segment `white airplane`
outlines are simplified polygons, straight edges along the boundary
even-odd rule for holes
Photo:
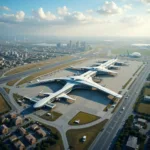
[[[37,80],[38,84],[41,83],[45,83],[55,81],[62,81],[66,82],[65,86],[61,89],[54,93],[42,93],[48,97],[45,97],[40,100],[30,98],[26,97],[24,97],[30,99],[30,100],[35,102],[36,103],[32,106],[35,108],[40,108],[44,106],[47,106],[53,108],[56,106],[53,102],[62,98],[69,99],[75,101],[75,99],[67,95],[71,90],[76,88],[78,86],[92,87],[97,89],[106,93],[114,96],[118,98],[120,98],[123,96],[119,94],[98,84],[96,83],[92,80],[92,76],[96,74],[96,71],[89,71],[79,76],[75,76],[60,78],[49,79],[43,80]]]
[[[114,65],[117,63],[120,65],[126,64],[122,62],[118,62],[118,61],[117,57],[116,59],[112,59],[105,62],[106,63],[99,64],[99,66],[91,67],[73,67],[72,65],[71,69],[80,70],[89,71],[89,70],[93,71],[97,71],[97,74],[104,74],[117,75],[117,72],[110,70],[108,70],[112,68],[115,69],[119,69],[119,67]]]

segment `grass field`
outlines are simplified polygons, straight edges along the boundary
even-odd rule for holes
[[[115,107],[112,111],[111,113],[114,113],[117,109],[122,100],[121,98]]]
[[[41,118],[42,118],[49,121],[54,121],[58,119],[58,118],[63,114],[53,111],[48,112],[52,115],[50,116],[48,116],[47,113],[41,116]]]
[[[9,88],[4,87],[4,89],[9,95],[10,89]]]
[[[18,99],[22,99],[23,97],[15,93],[14,92],[13,97],[17,102]]]
[[[128,88],[128,90],[129,90],[131,86],[132,86],[136,79],[135,77],[134,79]]]
[[[150,114],[150,104],[142,103],[141,102],[138,106],[138,112],[148,114]]]
[[[143,65],[143,64],[135,71],[136,72],[132,75],[135,76],[138,71],[140,70]]]
[[[14,79],[16,80],[12,80],[7,83],[8,86],[13,86],[16,82],[20,80],[21,79]]]
[[[111,103],[109,104],[105,107],[103,111],[107,112],[110,107],[111,109],[112,104]]]
[[[80,129],[76,129],[68,130],[67,133],[66,133],[69,145],[72,149],[73,150],[87,150],[100,131],[102,131],[104,127],[108,120],[107,119],[103,121],[98,124],[88,128]],[[81,140],[84,135],[86,135],[87,139],[84,143]]]
[[[69,59],[71,59],[71,56],[63,56],[65,57],[60,57],[51,59],[44,61],[39,62],[37,63],[29,64],[15,68],[5,74],[5,76],[6,76],[18,73],[26,71],[30,69],[38,67],[38,68],[46,65],[54,63],[58,61],[63,61]]]
[[[150,96],[150,88],[145,88],[144,91],[144,95]]]
[[[10,106],[9,106],[2,95],[0,93],[0,114],[2,114],[9,111],[10,110]]]
[[[126,84],[122,86],[122,89],[125,89],[130,82],[131,82],[132,78],[131,78],[125,83]]]
[[[68,124],[71,125],[81,125],[89,123],[94,121],[100,118],[100,117],[90,114],[84,112],[80,112],[78,113],[70,120]],[[80,123],[78,124],[75,123],[75,120],[80,120]]]
[[[17,86],[20,85],[24,84],[25,83],[29,82],[36,78],[45,74],[47,74],[54,71],[64,68],[65,68],[73,64],[81,62],[85,60],[86,59],[78,61],[73,61],[73,62],[61,65],[57,67],[52,68],[47,70],[41,71],[37,73],[35,73],[25,78],[18,83]]]
[[[57,134],[59,138],[56,144],[57,145],[55,145],[51,147],[50,146],[50,150],[64,150],[64,148],[61,135],[57,129],[51,126],[43,125],[48,129],[50,129],[52,133]]]

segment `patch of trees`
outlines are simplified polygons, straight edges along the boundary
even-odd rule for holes
[[[49,150],[51,146],[55,145],[56,144],[57,144],[58,139],[59,141],[59,137],[57,133],[51,133],[51,136],[49,137],[45,140],[44,140],[36,145],[35,149],[33,150]]]
[[[137,114],[138,112],[138,105],[140,104],[144,97],[144,91],[145,87],[143,87],[135,103],[134,110]]]
[[[138,141],[140,145],[141,144],[145,141],[146,137],[146,136],[140,133],[138,129],[133,128],[133,126],[134,116],[132,115],[130,116],[129,116],[124,125],[121,131],[120,132],[118,137],[117,138],[113,147],[113,150],[122,150],[123,148],[126,144],[129,136],[133,136],[138,137]]]
[[[8,146],[2,142],[1,138],[0,140],[0,150],[9,150]]]
[[[150,73],[147,78],[147,81],[150,81]]]

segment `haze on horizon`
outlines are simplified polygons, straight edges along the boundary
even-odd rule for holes
[[[109,36],[124,36],[141,37],[150,35],[150,0],[116,0],[112,1],[98,0],[84,0],[80,1],[72,0],[64,0],[58,1],[54,0],[48,1],[50,0],[29,0],[23,1],[17,0],[11,1],[13,0],[0,0],[0,36],[6,35],[9,36],[23,35],[24,36],[60,36],[90,37]]]

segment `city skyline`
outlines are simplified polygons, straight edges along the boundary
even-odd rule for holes
[[[57,2],[53,0],[51,1],[46,0],[42,1],[28,0],[25,2],[17,0],[13,1],[9,0],[6,1],[2,0],[0,3],[0,27],[1,29],[0,34],[1,36],[5,35],[10,36],[22,35],[27,36],[25,35],[44,36],[42,35],[51,36],[84,36],[88,37],[93,36],[93,37],[106,36],[149,36],[150,32],[149,28],[150,24],[150,18],[149,20],[150,10],[150,0],[131,0],[133,1],[125,0],[104,1],[95,0],[91,1],[83,0],[79,2],[74,0],[68,1],[69,0],[64,0]]]

